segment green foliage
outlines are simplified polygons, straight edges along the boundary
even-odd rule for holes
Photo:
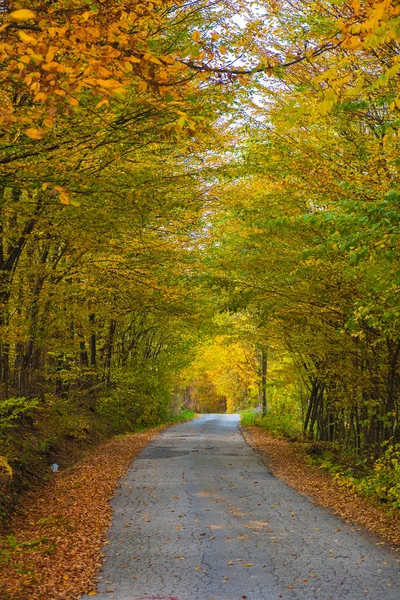
[[[302,438],[302,425],[300,420],[292,414],[278,414],[269,411],[264,415],[250,411],[245,411],[241,413],[241,423],[245,426],[258,426],[264,428],[273,435],[280,436],[295,440]]]
[[[244,410],[246,411],[241,411],[240,414],[241,424],[246,427],[249,426],[258,426],[261,418],[261,416],[253,410]]]
[[[39,547],[41,553],[51,556],[56,551],[56,542],[44,537],[39,539],[30,540],[25,542],[21,542],[13,535],[7,535],[2,541],[2,548],[0,548],[0,566],[6,566],[15,554],[16,549],[21,557],[24,553],[28,553],[36,552]],[[28,574],[31,572],[27,571],[22,567],[17,571],[21,574]]]
[[[176,415],[172,415],[167,418],[167,422],[172,424],[175,423],[179,423],[183,421],[189,421],[195,418],[197,414],[193,411],[188,409],[183,409]]]
[[[358,491],[367,496],[377,499],[391,508],[400,509],[400,444],[393,446],[388,446],[381,457],[374,462],[372,472],[367,476],[356,483],[356,487]]]
[[[38,411],[33,403],[29,421],[13,420],[1,442],[2,453],[6,456],[0,458],[0,519],[6,521],[9,508],[33,482],[43,481],[51,477],[50,465],[56,461],[62,469],[67,467],[77,454],[110,436],[137,431],[146,427],[166,421],[172,423],[193,418],[195,413],[188,410],[172,415],[169,409],[171,396],[169,388],[161,373],[155,370],[129,376],[121,376],[121,382],[119,387],[110,391],[107,396],[102,396],[87,406],[72,395],[68,398],[48,397]],[[9,478],[13,471],[13,480]],[[23,404],[20,398],[18,405]]]
[[[39,399],[36,398],[28,399],[24,397],[20,397],[16,398],[9,398],[1,401],[0,406],[0,436],[4,436],[9,429],[16,426],[23,416],[31,416],[35,414],[40,404]]]
[[[308,459],[311,464],[316,465],[320,468],[329,472],[339,485],[369,499],[373,502],[384,505],[389,510],[400,509],[400,444],[394,445],[385,444],[386,448],[381,456],[376,460],[358,457],[341,452],[339,447],[330,444],[317,453],[310,451]]]
[[[167,383],[160,376],[158,371],[150,369],[144,370],[145,366],[142,372],[121,372],[115,377],[116,385],[115,390],[111,390],[107,395],[100,397],[98,404],[97,411],[107,423],[110,428],[115,431],[134,431],[135,427],[159,423],[167,418],[171,399],[171,394]]]

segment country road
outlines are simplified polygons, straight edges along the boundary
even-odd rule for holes
[[[238,429],[239,418],[235,415],[204,415],[199,419],[172,427],[155,439],[131,465],[113,502],[114,516],[99,582],[97,600],[135,600],[145,598],[188,600],[365,600],[398,600],[400,596],[400,556],[378,544],[378,540],[364,532],[356,531],[339,519],[295,491],[271,474],[254,451],[247,445]]]

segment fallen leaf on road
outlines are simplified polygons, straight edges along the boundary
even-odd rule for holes
[[[268,521],[263,522],[259,521],[252,521],[254,520],[250,521],[245,525],[246,528],[251,529],[259,529],[267,527],[268,523]]]

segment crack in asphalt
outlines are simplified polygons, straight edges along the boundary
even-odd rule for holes
[[[98,580],[97,600],[140,600],[144,599],[195,600],[343,600],[398,600],[400,596],[400,557],[362,530],[355,530],[343,521],[298,493],[270,473],[257,454],[247,445],[238,429],[238,415],[204,415],[197,420],[172,427],[152,441],[130,467],[112,501],[114,516],[104,551],[104,561]],[[80,600],[91,600],[88,595]]]

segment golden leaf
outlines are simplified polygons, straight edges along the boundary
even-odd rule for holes
[[[43,56],[40,54],[36,54],[32,53],[31,56],[31,57],[34,61],[39,62],[43,61]]]
[[[50,71],[51,69],[55,69],[57,70],[59,66],[59,63],[52,61],[53,62],[43,64],[41,68],[47,71]]]
[[[360,45],[360,41],[358,37],[359,36],[353,36],[349,38],[342,43],[342,47],[344,47],[350,49],[356,48],[356,47]]]
[[[63,205],[69,205],[70,203],[70,201],[68,195],[65,193],[60,193],[60,200]]]
[[[103,87],[107,89],[115,89],[120,88],[120,84],[121,85],[118,81],[111,79],[106,79],[108,80],[102,79],[98,79],[98,83]]]
[[[37,41],[33,36],[29,35],[23,31],[18,31],[18,35],[22,42],[23,41],[25,43],[34,45],[38,42]]]
[[[54,48],[52,47],[48,49],[45,59],[46,63],[50,63],[53,61],[56,51],[57,53],[57,48]]]
[[[196,42],[198,42],[200,40],[201,36],[200,32],[198,31],[194,31],[192,35],[192,39]]]
[[[33,128],[28,128],[28,129],[24,131],[25,135],[26,135],[32,139],[37,139],[35,140],[43,139],[44,135],[45,137],[45,132],[41,130]]]
[[[13,471],[6,457],[4,456],[0,456],[0,467],[4,467],[11,479]]]
[[[48,94],[43,92],[39,92],[35,94],[35,100],[38,101],[46,101],[48,97]]]
[[[10,14],[10,18],[13,20],[20,21],[24,21],[32,19],[36,16],[34,12],[28,9],[21,9],[19,10],[14,11]]]
[[[110,94],[115,97],[121,100],[124,100],[125,95],[127,92],[127,90],[126,89],[121,87],[121,88],[114,90],[111,91]]]
[[[81,18],[83,21],[87,21],[91,16],[94,16],[94,12],[92,11],[84,11],[86,12],[82,13]]]
[[[104,105],[109,106],[109,100],[105,99],[101,100],[101,101],[97,103],[95,108],[99,108]]]

